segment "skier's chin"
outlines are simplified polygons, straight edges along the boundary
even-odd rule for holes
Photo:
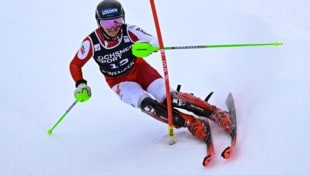
[[[116,37],[119,33],[120,29],[120,27],[118,28],[109,30],[105,30],[106,34],[110,37],[112,38]]]

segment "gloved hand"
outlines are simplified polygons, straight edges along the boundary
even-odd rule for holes
[[[147,42],[142,42],[138,41],[136,42],[132,45],[132,49],[131,49],[134,56],[138,57],[139,58],[144,58],[150,55],[154,52],[158,51],[159,48],[155,46],[154,46]]]
[[[83,83],[79,83],[76,88],[74,92],[74,94],[76,101],[81,102],[86,102],[91,96],[91,88],[85,83],[87,82],[81,82]]]

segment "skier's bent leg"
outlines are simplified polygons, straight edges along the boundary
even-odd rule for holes
[[[112,87],[112,88],[120,98],[122,101],[134,107],[139,108],[140,106],[139,107],[141,100],[142,99],[149,96],[139,84],[135,82],[131,81],[124,81],[126,82],[122,82]]]
[[[185,109],[192,112],[197,115],[206,117],[210,119],[215,122],[227,132],[230,133],[232,129],[231,126],[232,120],[231,122],[231,117],[229,113],[220,109],[213,105],[212,105],[198,97],[197,97],[190,93],[178,92],[172,92],[172,106],[180,108]]]
[[[165,83],[163,78],[159,78],[155,80],[147,87],[147,92],[151,94],[157,101],[161,103],[165,101],[166,99],[166,90]],[[177,92],[173,89],[170,89],[170,92]]]
[[[202,116],[208,117],[215,111],[216,107],[213,105],[211,105],[200,98],[195,96],[194,95],[190,93],[180,92],[173,92],[171,93],[172,99],[172,106],[180,108],[185,109],[194,113],[197,115]]]
[[[198,119],[191,115],[183,113],[175,109],[173,109],[173,123],[175,128],[186,127],[188,128],[192,135],[198,138],[203,141],[207,141],[209,137],[208,136],[207,127],[202,120]],[[166,105],[159,103],[155,100],[150,97],[145,97],[141,102],[141,110],[156,119],[163,122],[168,123],[168,111]]]

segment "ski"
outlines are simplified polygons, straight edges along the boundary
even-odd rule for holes
[[[214,146],[212,136],[210,124],[208,119],[206,119],[205,118],[204,123],[207,127],[208,140],[204,143],[206,143],[206,155],[204,159],[203,160],[203,166],[207,167],[209,163],[213,158],[215,154]],[[213,94],[213,92],[212,92],[208,94],[204,101],[208,102],[208,101]]]
[[[213,159],[215,153],[214,148],[212,137],[210,125],[208,119],[206,119],[205,121],[204,119],[204,123],[207,127],[207,130],[208,138],[206,142],[205,141],[206,145],[206,155],[204,159],[203,158],[203,163],[202,163],[204,167],[208,166],[209,162]]]
[[[206,131],[209,137],[208,138],[206,142],[205,140],[206,148],[206,155],[203,160],[202,164],[206,167],[214,157],[215,153],[215,150],[212,137],[211,129],[208,117],[206,117],[211,112],[207,110],[205,110],[201,107],[190,103],[188,103],[182,100],[177,100],[174,102],[177,107],[189,110],[190,111],[198,111],[194,114],[196,114],[202,117],[207,131]],[[236,111],[233,97],[232,93],[229,93],[225,101],[228,111],[231,115],[232,123],[232,130],[230,134],[229,135],[231,139],[231,141],[230,145],[223,150],[221,154],[221,156],[225,159],[229,159],[234,149],[236,144],[237,134],[237,126]],[[204,100],[205,102],[209,102],[208,101],[213,94],[213,92],[210,92]],[[179,93],[180,91],[181,85],[178,85],[177,89],[176,89]]]
[[[237,126],[236,111],[233,97],[232,93],[229,93],[227,98],[225,102],[229,112],[231,114],[232,120],[232,130],[230,134],[231,140],[231,142],[229,146],[224,149],[221,155],[224,159],[229,159],[235,147],[237,138]]]

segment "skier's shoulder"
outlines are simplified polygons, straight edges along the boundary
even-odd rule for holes
[[[89,43],[93,44],[97,42],[98,39],[99,41],[100,36],[100,32],[101,32],[100,28],[96,28],[96,29],[92,31],[86,36],[84,38],[82,42],[91,42]]]
[[[146,32],[145,31],[144,29],[139,26],[131,24],[125,24],[127,25],[127,29],[128,31],[136,34],[140,34],[147,35],[152,36]]]
[[[123,24],[126,25],[127,29],[131,31],[133,30],[137,30],[135,29],[139,27],[138,26],[133,24],[131,24],[125,23],[127,24]]]
[[[94,30],[88,34],[88,35],[84,37],[81,43],[80,48],[77,53],[77,57],[81,60],[88,60],[92,55],[92,50],[94,46],[93,45],[93,40],[92,36],[96,36],[96,31],[99,29],[95,29],[97,30]]]
[[[86,39],[87,38],[91,40],[93,36],[95,36],[99,33],[101,32],[100,28],[96,28],[96,29],[90,32],[85,38]]]

